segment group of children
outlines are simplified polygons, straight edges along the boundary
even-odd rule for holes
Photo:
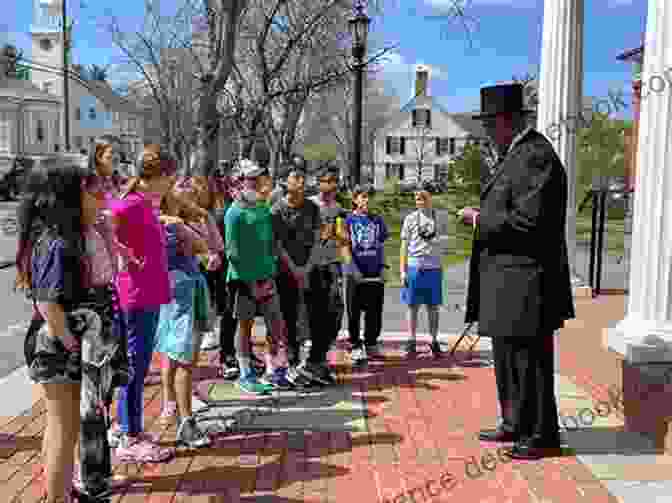
[[[162,423],[177,423],[176,444],[194,448],[210,445],[209,436],[199,428],[192,411],[192,369],[197,364],[202,334],[212,330],[215,313],[219,319],[222,376],[236,378],[243,392],[266,394],[274,389],[292,389],[335,384],[326,356],[338,335],[344,314],[343,279],[345,275],[353,355],[364,345],[374,353],[382,325],[384,242],[388,234],[382,219],[368,216],[368,193],[363,190],[354,191],[355,211],[350,215],[336,201],[338,171],[328,166],[319,175],[320,195],[311,200],[305,198],[305,173],[296,165],[288,172],[286,194],[277,198],[269,172],[247,160],[238,164],[239,183],[198,177],[176,180],[174,163],[158,145],[146,145],[137,161],[135,176],[125,181],[113,174],[119,146],[115,138],[102,138],[93,146],[86,169],[64,155],[43,160],[31,172],[19,210],[20,241],[17,256],[17,285],[31,297],[36,310],[25,341],[26,361],[32,380],[41,386],[47,408],[47,426],[43,442],[45,502],[70,501],[72,494],[103,502],[120,482],[112,478],[111,447],[120,462],[164,462],[174,457],[174,449],[164,447],[144,429],[143,404],[144,383],[155,352],[160,354],[162,387]],[[268,346],[265,362],[252,353],[252,331],[256,316],[264,316]],[[301,305],[305,305],[312,346],[306,360],[302,362],[297,327]],[[359,314],[364,309],[367,313],[364,343],[359,340]],[[110,407],[117,389],[117,425],[111,425]]]

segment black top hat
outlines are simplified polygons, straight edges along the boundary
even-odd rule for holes
[[[524,88],[522,84],[518,83],[510,83],[484,87],[481,90],[481,113],[474,116],[473,119],[482,119],[494,117],[499,114],[515,112],[529,113],[533,112],[524,108]]]

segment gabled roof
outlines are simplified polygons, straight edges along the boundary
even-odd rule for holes
[[[86,81],[86,85],[93,95],[99,99],[105,104],[109,106],[116,111],[120,111],[137,114],[143,114],[146,108],[120,96],[110,87],[109,83],[102,81]]]
[[[28,81],[12,78],[4,78],[0,80],[0,98],[12,98],[20,100],[31,100],[47,102],[56,104],[60,104],[60,100],[55,96],[40,89],[32,83]]]
[[[393,114],[390,119],[377,135],[384,134],[391,129],[393,129],[403,122],[407,118],[407,114],[416,108],[429,108],[438,112],[444,114],[470,135],[476,137],[485,137],[485,131],[480,122],[474,119],[473,116],[478,114],[478,112],[454,113],[449,112],[431,96],[414,96],[411,100],[404,105],[401,109]]]

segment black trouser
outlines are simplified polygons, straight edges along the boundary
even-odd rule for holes
[[[284,271],[279,273],[276,279],[282,314],[287,328],[287,335],[288,347],[292,355],[299,356],[299,349],[297,339],[297,327],[299,307],[299,292],[290,274]],[[307,295],[303,297],[307,300],[311,295]]]
[[[523,438],[531,438],[545,440],[557,439],[559,429],[558,424],[558,415],[554,382],[554,356],[553,337],[552,333],[544,336],[515,336],[493,337],[493,353],[497,388],[503,418],[502,429],[519,435]]]
[[[361,347],[362,343],[360,336],[361,330],[361,316],[363,311],[365,320],[364,327],[364,342],[368,347],[376,344],[382,330],[384,295],[384,284],[380,282],[358,282],[348,276],[346,283],[348,318],[348,329],[351,343],[353,347]]]
[[[314,267],[310,275],[310,291],[305,298],[310,298],[309,317],[312,344],[308,362],[319,364],[326,363],[329,350],[337,338],[341,328],[344,310],[340,270],[338,264],[331,264],[327,266]]]
[[[217,314],[220,318],[219,329],[220,351],[220,365],[225,362],[226,357],[231,356],[235,357],[236,353],[234,345],[235,334],[237,327],[237,320],[233,317],[232,304],[226,282],[226,276],[228,269],[228,263],[224,254],[221,254],[222,263],[222,267],[216,271],[209,271],[203,270],[211,296],[212,305],[215,306]]]

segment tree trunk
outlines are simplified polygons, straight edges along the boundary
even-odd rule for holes
[[[211,170],[215,168],[218,161],[219,139],[219,118],[217,110],[217,95],[204,92],[199,103],[198,122],[196,130],[196,142],[195,155],[196,159],[203,159],[209,162],[197,162],[196,166],[192,166],[193,175],[202,176],[210,176]]]

